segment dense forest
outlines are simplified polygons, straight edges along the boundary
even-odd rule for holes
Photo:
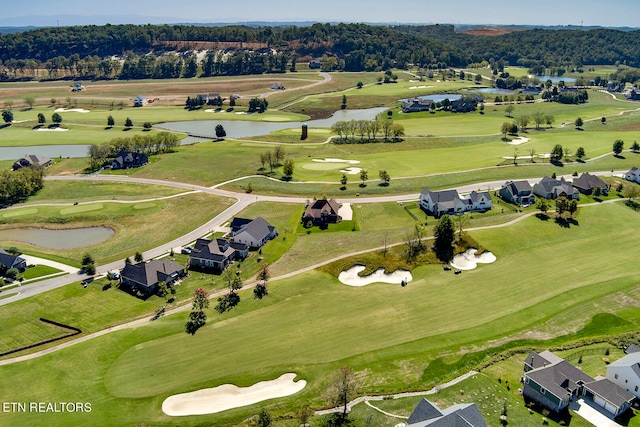
[[[521,65],[544,73],[553,68],[579,69],[584,65],[606,65],[623,64],[640,67],[640,31],[622,31],[610,29],[572,30],[532,29],[491,37],[458,33],[452,25],[408,26],[376,26],[361,24],[316,24],[302,27],[254,27],[236,26],[213,27],[178,25],[116,25],[45,28],[0,35],[0,79],[35,78],[37,69],[46,69],[50,78],[119,78],[123,79],[193,77],[197,75],[231,75],[284,72],[294,68],[298,58],[322,58],[321,69],[328,71],[377,71],[417,64],[425,68],[464,67],[483,64]],[[191,50],[196,42],[212,44],[205,59],[198,61]]]

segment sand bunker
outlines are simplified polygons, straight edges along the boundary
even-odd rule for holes
[[[68,129],[66,128],[57,127],[55,128],[48,128],[43,127],[39,128],[33,129],[35,131],[68,131]]]
[[[353,211],[350,203],[343,203],[339,208],[338,214],[342,219],[343,220],[348,221],[353,219]]]
[[[84,113],[88,113],[91,111],[89,110],[78,108],[68,109],[62,108],[58,108],[53,111],[58,113],[63,112],[73,112]]]
[[[509,145],[518,145],[523,144],[529,141],[531,139],[524,137],[517,137],[519,138],[515,138],[508,142]]]
[[[404,281],[406,283],[412,281],[412,276],[410,272],[405,270],[397,270],[392,273],[388,274],[385,273],[383,268],[380,268],[370,275],[362,277],[358,275],[358,273],[365,270],[365,266],[359,265],[355,265],[349,269],[341,272],[338,277],[340,282],[346,285],[359,287],[374,283],[379,283],[400,284]]]
[[[341,163],[354,164],[358,164],[361,162],[357,160],[346,160],[335,158],[326,158],[324,159],[313,159],[314,162],[329,163]]]
[[[212,414],[239,407],[251,405],[266,400],[292,395],[302,390],[306,385],[306,380],[293,381],[297,375],[293,373],[287,373],[274,380],[260,382],[248,387],[240,387],[230,384],[226,384],[216,387],[171,396],[164,400],[161,411],[170,416],[182,416]]]
[[[206,109],[205,112],[210,113],[219,113],[226,112],[225,110],[219,109]],[[238,114],[240,113],[235,113]]]
[[[348,175],[355,175],[359,174],[362,170],[362,168],[356,167],[349,167],[339,171]]]
[[[492,263],[496,261],[496,257],[490,252],[486,251],[479,255],[475,255],[477,249],[471,248],[461,254],[454,256],[451,266],[456,269],[463,270],[472,270],[476,268],[478,263]]]
[[[413,86],[409,87],[410,91],[412,89],[421,89],[429,87],[425,85],[421,85],[419,86]]]

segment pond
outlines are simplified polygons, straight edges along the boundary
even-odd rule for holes
[[[546,82],[547,80],[551,80],[552,83],[557,83],[561,81],[563,81],[566,83],[574,83],[576,82],[576,78],[561,76],[560,77],[554,76],[547,76],[549,75],[542,76],[538,76],[530,75],[527,77],[531,78],[535,78],[542,82]]]
[[[465,89],[465,91],[471,92],[486,93],[498,95],[510,95],[515,94],[515,91],[513,90],[497,88],[481,88],[475,89],[471,88],[469,89]]]
[[[53,158],[74,158],[87,157],[88,153],[89,145],[37,145],[35,146],[23,146],[17,147],[13,146],[9,147],[0,147],[0,160],[17,160],[29,154],[33,154]]]
[[[411,99],[430,100],[434,102],[441,102],[445,99],[449,99],[450,101],[459,100],[463,97],[459,94],[432,94],[430,95],[426,95],[409,98]],[[402,99],[398,102],[404,102],[408,101],[408,99]]]
[[[38,228],[28,228],[8,229],[0,230],[0,241],[12,241],[23,242],[47,249],[60,250],[67,250],[96,245],[107,240],[115,234],[113,229],[106,227],[87,227],[84,228],[53,230]]]
[[[227,137],[232,138],[242,138],[255,136],[266,135],[274,131],[291,128],[300,128],[304,122],[311,128],[328,128],[338,121],[361,120],[373,120],[378,114],[387,110],[386,106],[376,108],[353,110],[338,110],[329,119],[314,120],[303,122],[266,122],[242,120],[207,120],[172,122],[168,122],[153,126],[155,127],[180,132],[185,132],[193,135],[215,137],[215,126],[219,124],[223,126]]]

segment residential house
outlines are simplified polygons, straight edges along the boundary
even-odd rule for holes
[[[402,112],[405,113],[425,111],[429,111],[431,109],[434,102],[432,100],[415,98],[403,102],[402,107]]]
[[[590,175],[587,171],[580,176],[580,177],[573,180],[573,186],[577,188],[580,193],[589,195],[592,194],[595,188],[600,188],[601,193],[604,195],[608,194],[609,186],[601,179],[594,175]]]
[[[468,196],[460,196],[456,190],[431,191],[425,188],[421,193],[419,201],[421,208],[439,218],[442,214],[455,214],[473,211],[480,212],[491,209],[492,203],[492,198],[488,192],[480,192],[472,191]]]
[[[196,240],[194,246],[189,255],[189,264],[191,268],[195,267],[205,270],[223,271],[233,260],[247,258],[249,246],[245,244],[236,242],[231,242],[227,240],[218,238],[212,240],[201,238]]]
[[[145,106],[148,102],[148,101],[147,97],[140,95],[139,95],[134,98],[133,99],[133,106],[136,107],[141,107]]]
[[[421,207],[422,208],[436,217],[439,217],[444,214],[454,214],[466,212],[465,211],[467,204],[462,201],[456,190],[431,191],[427,189],[421,191],[419,202]]]
[[[19,256],[12,255],[8,253],[2,248],[0,248],[0,265],[4,266],[7,269],[14,268],[20,271],[24,271],[27,267],[27,263],[25,259]]]
[[[640,183],[640,168],[638,168],[634,166],[629,171],[625,173],[624,177],[625,179],[633,182]]]
[[[519,92],[523,95],[539,95],[542,90],[542,86],[532,85],[525,85]]]
[[[635,396],[621,388],[607,379],[595,379],[556,355],[548,351],[540,353],[530,352],[524,362],[524,377],[523,396],[528,400],[533,401],[555,412],[560,412],[566,409],[571,401],[584,396],[591,399],[593,403],[603,408],[614,416],[618,416],[630,408]]]
[[[175,282],[186,274],[184,267],[170,260],[152,260],[135,264],[127,264],[120,273],[120,283],[127,286],[134,291],[138,291],[147,296],[150,296],[158,292],[158,283],[163,282],[169,285]]]
[[[281,83],[277,82],[278,83],[274,83],[268,87],[272,90],[283,90],[286,88]]]
[[[13,164],[12,169],[17,170],[24,167],[32,167],[39,168],[43,169],[49,166],[53,163],[52,159],[44,156],[32,155],[27,155],[24,157],[19,159]]]
[[[624,92],[625,97],[629,100],[640,100],[640,90],[636,89],[636,87]]]
[[[499,191],[500,197],[509,202],[519,205],[527,206],[534,203],[535,199],[532,188],[528,181],[523,180],[521,181],[507,181]]]
[[[75,92],[81,91],[85,88],[84,87],[81,82],[82,81],[74,81],[72,91]]]
[[[538,196],[545,199],[555,199],[563,197],[567,199],[573,199],[578,200],[580,196],[579,191],[569,183],[563,180],[564,179],[559,180],[546,176],[533,186],[533,193]]]
[[[632,343],[624,350],[625,354],[628,354],[640,352],[640,346],[637,345]]]
[[[475,403],[469,404],[457,404],[443,410],[439,409],[436,405],[423,398],[418,404],[407,420],[406,427],[487,427],[486,423]]]
[[[233,242],[247,245],[252,248],[260,248],[268,241],[276,237],[277,235],[277,229],[261,217],[259,217],[254,220],[250,220],[242,218],[235,218],[231,225],[232,238]]]
[[[320,69],[321,67],[321,63],[320,59],[314,59],[310,60],[308,65],[310,69]]]
[[[121,151],[115,157],[111,162],[110,167],[112,169],[122,169],[135,168],[140,167],[148,163],[148,156],[142,153]]]
[[[305,211],[302,218],[302,221],[305,226],[316,225],[326,225],[330,223],[338,223],[342,219],[339,214],[339,205],[335,199],[319,199],[307,203]]]
[[[618,360],[607,365],[606,378],[620,387],[633,394],[635,397],[640,398],[640,352],[635,351],[630,353]]]
[[[475,111],[477,106],[477,101],[473,99],[460,99],[458,100],[451,101],[450,110],[453,112],[468,112]]]

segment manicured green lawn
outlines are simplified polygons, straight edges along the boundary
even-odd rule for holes
[[[115,235],[99,245],[68,250],[51,250],[17,242],[2,242],[9,246],[16,246],[25,252],[61,258],[67,263],[74,265],[87,252],[91,253],[98,264],[130,257],[136,252],[142,252],[172,240],[196,228],[227,208],[232,203],[232,199],[200,193],[163,200],[156,200],[138,203],[134,201],[126,203],[103,202],[66,206],[33,206],[1,211],[0,217],[3,221],[2,228],[12,228],[16,227],[75,228],[97,226],[105,226],[114,229]],[[158,230],[165,230],[161,234]]]
[[[22,275],[25,280],[33,279],[38,277],[45,276],[61,272],[62,271],[49,266],[41,265],[37,265],[27,269]]]
[[[168,196],[181,193],[186,191],[177,188],[157,185],[130,184],[121,182],[115,183],[96,181],[88,182],[80,181],[82,182],[59,181],[50,180],[45,182],[44,188],[33,196],[29,197],[28,202],[33,203],[61,203],[73,201],[77,201],[82,202],[94,200],[126,200],[151,199]]]
[[[267,299],[256,302],[244,291],[240,306],[222,317],[209,310],[209,324],[192,337],[182,332],[186,314],[168,317],[134,330],[115,333],[40,359],[0,368],[0,390],[8,390],[7,378],[21,378],[19,383],[12,382],[11,395],[12,400],[59,398],[94,401],[91,416],[66,414],[52,420],[53,426],[81,422],[92,425],[123,424],[138,422],[166,425],[177,421],[161,415],[160,404],[170,394],[231,382],[244,386],[291,370],[310,382],[302,394],[264,405],[279,414],[297,410],[303,401],[319,406],[330,374],[343,364],[353,365],[363,382],[361,393],[386,393],[393,390],[425,388],[467,368],[464,353],[493,346],[492,340],[511,340],[523,337],[550,337],[567,334],[564,318],[580,328],[604,310],[618,315],[624,322],[614,330],[636,329],[640,316],[639,310],[629,305],[627,296],[637,293],[634,253],[625,249],[633,243],[640,215],[618,202],[582,209],[577,224],[567,229],[532,217],[508,228],[472,232],[473,237],[497,256],[497,262],[457,276],[436,267],[424,266],[413,271],[415,279],[405,288],[381,284],[358,288],[345,287],[325,273],[313,272],[271,284]],[[254,408],[232,410],[219,415],[180,418],[181,425],[228,425],[258,411]],[[39,422],[45,414],[1,414],[6,422]],[[68,386],[64,396],[54,390],[50,375],[53,371],[65,375]],[[72,368],[89,356],[94,362],[81,371]],[[142,359],[154,370],[139,368]],[[490,411],[496,403],[486,402]]]

